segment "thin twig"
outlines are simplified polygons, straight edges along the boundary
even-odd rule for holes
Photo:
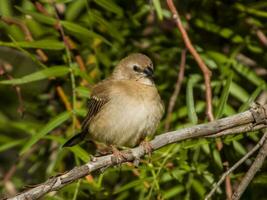
[[[232,196],[232,200],[236,200],[240,199],[240,198],[255,175],[260,169],[262,166],[267,155],[267,140],[265,139],[264,143],[257,156],[255,160],[247,172],[236,190]],[[265,131],[264,136],[267,137],[267,131]]]
[[[241,125],[236,127],[232,129],[230,130],[232,131],[226,130],[222,131],[213,135],[209,135],[204,137],[211,138],[216,138],[225,136],[238,133],[244,133],[246,132],[259,130],[265,128],[267,128],[267,124],[260,124],[255,126],[253,123],[248,123],[250,124]]]
[[[49,14],[42,4],[40,2],[33,0],[31,0],[32,2],[35,6],[38,11],[47,16],[49,16]]]
[[[76,90],[76,86],[74,73],[72,67],[72,61],[70,49],[71,49],[72,44],[70,43],[69,42],[67,38],[68,38],[65,34],[64,30],[61,23],[55,3],[52,0],[52,4],[55,11],[55,15],[57,20],[55,25],[56,29],[60,32],[62,38],[65,45],[66,54],[68,63],[70,70],[70,75],[72,91],[72,111],[73,131],[75,133],[76,116]]]
[[[180,63],[178,76],[177,79],[175,86],[174,91],[170,99],[168,107],[167,115],[165,123],[165,131],[168,131],[170,127],[171,120],[171,116],[176,102],[177,100],[178,95],[179,95],[183,80],[184,76],[185,67],[186,59],[186,49],[183,49],[181,55],[181,59]]]
[[[236,169],[243,163],[253,154],[262,146],[267,137],[267,131],[262,137],[260,141],[244,156],[229,169],[225,172],[224,173],[221,177],[219,181],[215,184],[214,184],[213,188],[205,198],[205,200],[206,200],[210,199],[227,176],[233,172]]]
[[[262,106],[258,105],[247,111],[228,117],[204,124],[200,124],[195,126],[182,129],[175,131],[169,132],[156,136],[150,143],[153,152],[154,151],[169,144],[178,142],[187,139],[201,137],[208,135],[214,134],[223,130],[230,129],[243,124],[256,123],[253,125],[265,123],[267,119],[267,105]],[[146,152],[142,144],[138,147],[123,151],[123,156],[124,155],[122,160],[115,159],[113,155],[108,155],[95,158],[91,161],[81,166],[74,168],[68,172],[51,178],[45,182],[40,184],[29,190],[21,193],[14,197],[8,200],[23,200],[30,199],[32,200],[40,198],[46,194],[52,191],[56,191],[69,184],[89,174],[94,171],[120,164],[121,163],[130,162],[140,158],[144,156]]]
[[[230,177],[229,175],[226,175],[225,180],[225,184],[226,196],[227,200],[231,200],[232,190],[231,182]],[[229,169],[229,162],[227,161],[223,163],[224,166],[226,171],[230,170]]]
[[[61,86],[56,86],[56,90],[58,95],[59,95],[60,98],[63,102],[65,106],[65,107],[68,111],[72,111],[72,108],[71,104],[68,99],[64,91]],[[76,128],[80,129],[81,127],[80,121],[75,117],[75,124]]]
[[[173,15],[173,19],[174,19],[178,28],[181,33],[182,37],[187,48],[190,52],[196,61],[198,65],[203,73],[205,81],[206,93],[206,105],[207,103],[206,109],[206,113],[209,120],[209,121],[213,121],[214,119],[212,108],[212,94],[210,80],[211,74],[212,76],[211,72],[203,61],[200,56],[195,49],[192,44],[190,38],[189,38],[187,33],[182,24],[180,17],[176,8],[172,0],[167,0],[167,4]]]
[[[263,30],[262,32],[259,28],[257,31],[256,29],[256,34],[260,42],[265,46],[267,46],[267,38],[265,34],[263,32]]]
[[[23,102],[23,98],[21,93],[21,89],[20,86],[16,85],[13,85],[13,89],[14,87],[18,98],[19,104],[17,111],[22,118],[24,115],[25,110]],[[0,76],[3,75],[4,75],[10,80],[11,80],[14,78],[6,72],[5,67],[2,67],[0,64]]]

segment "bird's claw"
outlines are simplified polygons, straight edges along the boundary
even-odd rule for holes
[[[119,151],[116,147],[112,146],[111,146],[113,154],[112,158],[111,156],[112,162],[112,163],[116,163],[117,164],[121,163],[126,160],[127,160],[127,158],[124,154],[123,152]]]
[[[148,154],[150,157],[153,150],[153,148],[150,143],[150,142],[143,140],[145,141],[143,141],[139,144],[144,148],[145,154]]]

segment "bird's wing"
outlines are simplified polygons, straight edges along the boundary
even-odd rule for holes
[[[109,100],[109,85],[105,83],[100,83],[93,88],[92,95],[88,101],[88,112],[82,124],[82,131],[88,132],[87,131],[88,125],[89,125],[93,117],[97,115],[98,113]]]

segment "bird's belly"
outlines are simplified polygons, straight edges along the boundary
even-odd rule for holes
[[[99,113],[92,122],[89,127],[89,132],[91,137],[97,141],[105,143],[109,145],[122,146],[126,146],[131,147],[135,146],[148,134],[154,134],[156,128],[160,120],[161,115],[155,112],[159,112],[156,106],[149,104],[141,104],[125,102],[124,104],[122,101],[120,105],[114,103],[106,105]]]

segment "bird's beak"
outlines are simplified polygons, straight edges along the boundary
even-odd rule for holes
[[[153,78],[154,71],[153,70],[151,67],[146,67],[143,72],[144,72],[144,74],[148,77]]]

